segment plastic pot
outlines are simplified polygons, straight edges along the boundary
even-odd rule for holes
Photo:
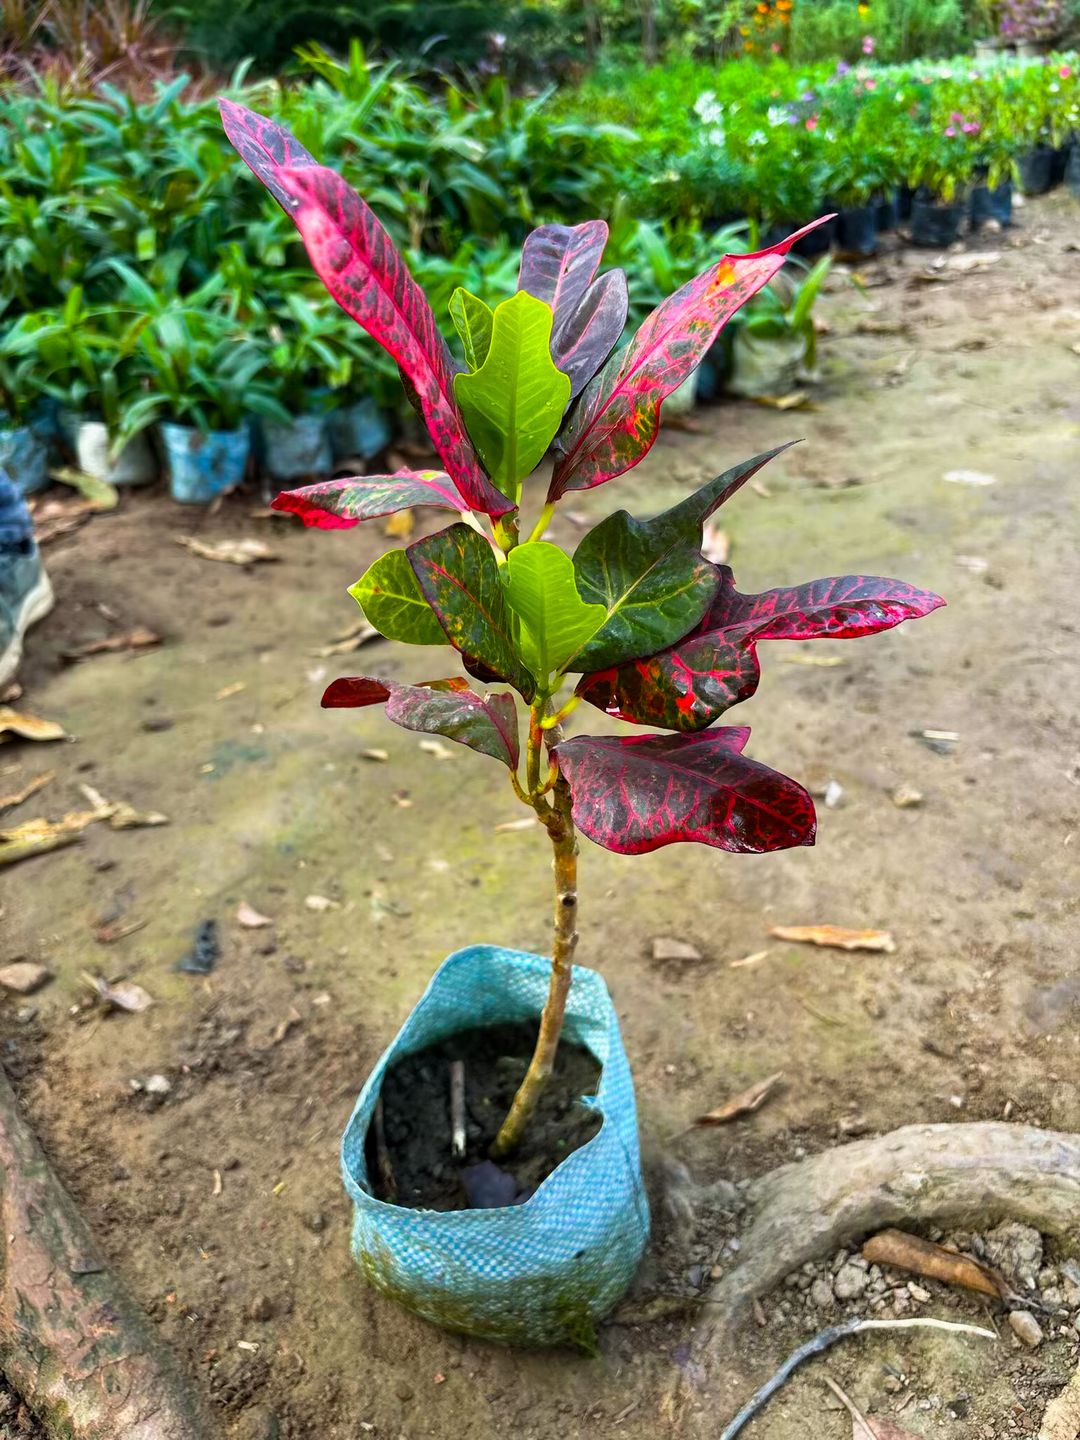
[[[912,208],[911,223],[913,243],[918,246],[941,247],[950,245],[958,238],[962,224],[968,213],[967,197],[957,197],[948,205],[938,200],[927,190],[920,188],[916,193]]]
[[[791,247],[791,253],[806,259],[816,258],[828,252],[833,244],[836,232],[836,219],[830,219],[803,237]],[[764,249],[777,245],[808,221],[784,221],[772,225],[766,233],[762,242]]]
[[[1065,179],[1071,193],[1080,199],[1080,141],[1075,141],[1072,147],[1066,169]]]
[[[913,207],[915,191],[912,187],[905,184],[898,187],[896,193],[897,214],[900,221],[905,222],[910,220]]]
[[[727,387],[730,393],[748,398],[789,394],[797,385],[806,354],[806,344],[803,336],[793,334],[771,337],[756,336],[744,325],[740,325],[735,335],[732,350],[732,365]]]
[[[288,423],[269,419],[262,420],[264,448],[263,464],[271,479],[284,482],[325,476],[331,471],[333,463],[325,414],[307,414],[292,418]]]
[[[1020,175],[1020,189],[1025,196],[1034,196],[1044,194],[1051,188],[1052,178],[1053,152],[1049,146],[1039,144],[1020,159],[1019,165]]]
[[[1050,169],[1050,184],[1052,189],[1061,184],[1065,179],[1071,151],[1071,144],[1066,144],[1051,150]]]
[[[160,432],[169,478],[172,497],[181,503],[204,504],[242,482],[250,450],[250,437],[247,427],[229,431],[210,431],[205,433],[196,428],[172,423],[162,423]]]
[[[698,375],[695,370],[674,391],[669,394],[663,402],[663,412],[667,417],[684,416],[691,412],[697,400]]]
[[[875,206],[875,217],[877,233],[882,234],[895,230],[899,222],[899,207],[898,192],[893,191],[890,195],[878,199]]]
[[[841,211],[837,221],[837,247],[843,253],[855,256],[870,256],[877,250],[877,207],[874,203],[863,206]]]
[[[992,189],[983,183],[973,187],[970,196],[970,221],[972,229],[976,230],[991,220],[1004,227],[1010,225],[1012,220],[1012,184],[1010,180],[1004,180]]]
[[[32,494],[45,488],[49,484],[47,443],[29,426],[8,426],[6,420],[0,419],[0,466],[16,484],[23,495]]]
[[[158,466],[146,432],[140,433],[127,443],[114,461],[109,457],[110,439],[107,427],[102,421],[84,420],[76,428],[75,446],[78,468],[87,474],[116,486],[137,486],[151,483],[157,478]]]
[[[451,1330],[491,1340],[533,1346],[580,1342],[622,1297],[640,1261],[649,1233],[648,1205],[642,1181],[633,1085],[614,1009],[602,977],[585,967],[575,965],[564,1030],[565,1038],[590,1050],[603,1067],[597,1092],[582,1101],[604,1117],[600,1131],[561,1163],[522,1205],[445,1212],[411,1209],[374,1198],[368,1177],[364,1145],[387,1070],[398,1059],[462,1029],[537,1019],[549,988],[550,962],[545,958],[481,944],[457,952],[444,962],[393,1042],[381,1056],[364,1087],[344,1134],[341,1155],[343,1181],[354,1206],[352,1254],[372,1286],[426,1319]]]
[[[388,418],[371,397],[364,397],[329,413],[327,425],[331,448],[335,462],[357,457],[367,460],[372,458],[388,446],[393,436]]]

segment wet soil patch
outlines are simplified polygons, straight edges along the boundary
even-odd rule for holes
[[[581,1104],[581,1097],[596,1093],[601,1067],[589,1051],[566,1043],[559,1045],[554,1073],[517,1153],[496,1167],[489,1160],[489,1150],[524,1075],[535,1044],[537,1030],[534,1024],[509,1024],[461,1031],[405,1058],[387,1072],[382,1093],[385,1137],[399,1205],[445,1211],[520,1203],[572,1152],[587,1142],[600,1128],[601,1118]],[[451,1154],[450,1065],[457,1060],[465,1062],[466,1156],[455,1160]],[[380,1198],[389,1198],[380,1177],[373,1125],[367,1139],[367,1165]]]

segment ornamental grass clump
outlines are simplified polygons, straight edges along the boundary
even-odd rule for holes
[[[349,527],[416,505],[451,512],[447,527],[381,556],[350,590],[369,620],[388,640],[450,647],[465,671],[413,685],[373,675],[338,679],[323,696],[324,707],[381,705],[395,724],[457,741],[505,765],[514,792],[547,829],[555,857],[554,938],[550,986],[531,1063],[492,1149],[496,1158],[514,1151],[550,1075],[570,988],[578,934],[577,833],[618,854],[635,855],[689,840],[743,854],[814,843],[815,806],[802,785],[744,754],[750,730],[715,722],[758,687],[760,643],[775,639],[845,638],[874,633],[936,609],[940,597],[891,579],[845,575],[752,595],[738,592],[731,570],[702,556],[703,525],[783,447],[734,466],[667,510],[644,520],[617,509],[584,535],[571,555],[545,537],[556,508],[569,496],[613,480],[641,462],[657,438],[662,403],[695,369],[732,315],[779,272],[795,236],[759,254],[726,255],[657,306],[620,348],[628,307],[626,278],[618,269],[598,274],[608,230],[604,222],[541,226],[525,240],[516,293],[496,304],[459,289],[449,307],[462,347],[457,359],[441,336],[431,309],[378,219],[338,173],[322,167],[278,125],[228,101],[221,103],[226,130],[243,159],[296,223],[315,268],[335,300],[390,353],[440,458],[442,469],[333,480],[278,495],[275,505],[322,529]],[[583,705],[645,731],[627,735],[565,735],[565,723]],[[545,496],[532,473],[551,451],[555,459]],[[519,739],[520,709],[526,712],[524,754]]]

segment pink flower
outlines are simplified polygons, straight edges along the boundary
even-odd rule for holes
[[[964,133],[970,135],[979,133],[981,127],[978,122],[965,123],[963,129]]]
[[[781,53],[781,45],[777,42],[773,42],[770,47],[772,52],[777,55]]]
[[[956,130],[952,125],[946,128],[945,133],[946,137],[950,138],[954,138],[956,134]]]
[[[873,55],[875,48],[875,41],[872,36],[868,35],[863,37],[862,46],[862,53],[867,56]]]
[[[1060,78],[1066,79],[1071,78],[1073,72],[1069,65],[1064,65],[1060,67],[1059,74]]]
[[[805,129],[812,132],[818,128],[819,121],[817,115],[811,115],[805,121]]]
[[[867,91],[872,91],[876,89],[877,82],[874,78],[869,78],[864,81],[864,86]]]

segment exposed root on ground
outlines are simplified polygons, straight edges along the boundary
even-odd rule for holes
[[[115,1276],[96,1258],[93,1239],[22,1116],[10,1086],[0,1070],[0,1219],[3,1241],[0,1251],[0,1369],[50,1433],[68,1440],[202,1440],[210,1432],[199,1416],[197,1405],[146,1317],[122,1290]]]
[[[887,1226],[986,1224],[1014,1218],[1051,1235],[1080,1234],[1080,1136],[997,1122],[966,1124],[912,1125],[876,1138],[854,1142],[769,1172],[752,1185],[746,1196],[751,1212],[741,1238],[740,1263],[711,1290],[698,1346],[703,1357],[723,1347],[725,1334],[754,1298],[765,1294],[805,1262],[820,1258]]]

